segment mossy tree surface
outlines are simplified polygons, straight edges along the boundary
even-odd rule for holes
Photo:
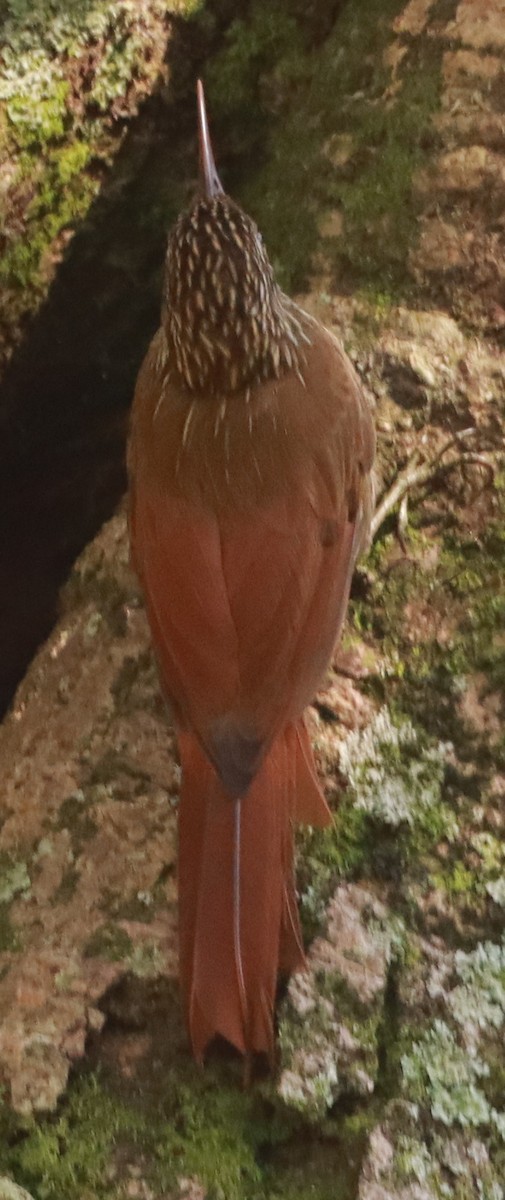
[[[127,120],[134,114],[161,72],[172,15],[191,13],[197,0],[176,0],[168,5],[157,0],[139,6],[123,0],[38,0],[33,4],[18,0],[4,0],[0,9],[0,161],[3,165],[0,198],[3,250],[0,264],[1,318],[7,338],[22,315],[37,308],[69,237],[88,211],[120,143]]]
[[[107,1069],[82,1076],[72,1088],[60,1116],[44,1123],[27,1120],[21,1125],[6,1114],[1,1121],[0,1171],[16,1179],[36,1195],[51,1200],[75,1200],[84,1194],[107,1200],[132,1194],[132,1179],[141,1178],[149,1196],[184,1195],[184,1180],[197,1179],[203,1194],[222,1200],[269,1200],[282,1196],[294,1200],[302,1198],[352,1200],[363,1149],[363,1126],[340,1126],[341,1164],[336,1167],[334,1127],[325,1132],[305,1128],[295,1116],[278,1108],[267,1084],[245,1094],[241,1091],[241,1065],[214,1063],[204,1074],[166,1039],[160,1043],[156,1059],[144,1064],[145,1073],[137,1074],[133,1088]]]
[[[387,518],[355,580],[345,643],[369,664],[355,690],[376,711],[368,726],[345,739],[338,725],[339,710],[316,719],[316,748],[334,808],[334,825],[321,835],[308,831],[300,836],[298,873],[302,915],[307,940],[325,931],[328,901],[339,886],[365,887],[384,904],[386,920],[370,919],[371,934],[388,947],[388,981],[374,1009],[361,1009],[341,979],[318,975],[323,1014],[331,1002],[348,1024],[374,1076],[370,1094],[327,1092],[316,1113],[289,1104],[270,1080],[243,1094],[238,1061],[216,1053],[203,1073],[191,1064],[175,994],[150,995],[160,985],[156,960],[140,960],[121,924],[142,916],[143,897],[105,896],[102,921],[85,950],[140,978],[141,1000],[129,1008],[114,995],[105,1002],[111,1020],[104,1034],[91,1040],[87,1069],[75,1076],[57,1114],[46,1119],[16,1118],[3,1107],[0,1168],[43,1200],[182,1196],[189,1180],[198,1181],[202,1194],[225,1200],[355,1200],[369,1131],[380,1122],[393,1148],[383,1183],[392,1197],[417,1185],[438,1198],[502,1200],[504,1169],[505,890],[502,804],[505,752],[503,731],[505,523],[503,461],[492,482],[469,464],[433,474],[429,489],[413,493],[404,548],[398,540],[394,516]],[[259,1],[236,18],[208,67],[209,97],[222,138],[231,148],[226,179],[256,216],[288,288],[303,281],[318,250],[335,276],[372,293],[375,304],[358,306],[349,349],[368,387],[378,397],[381,471],[389,483],[421,435],[434,455],[449,432],[474,424],[480,450],[498,469],[504,416],[497,351],[483,351],[487,386],[476,404],[471,395],[471,342],[463,341],[457,367],[446,362],[436,381],[428,384],[392,356],[384,321],[392,296],[407,291],[406,256],[417,221],[410,179],[429,149],[430,118],[438,103],[440,55],[421,35],[406,39],[397,88],[388,93],[391,76],[383,58],[401,3],[346,3],[319,36],[296,2],[269,6]],[[133,799],[139,779],[124,782],[124,762],[111,752],[90,768],[87,794],[69,796],[60,813],[77,857],[94,830],[93,805],[110,786]],[[156,708],[153,665],[145,655],[125,662],[110,691],[115,712],[132,719],[137,688],[145,711]],[[18,950],[8,907],[30,887],[30,865],[15,857],[0,861],[0,949]],[[59,98],[43,120],[54,121],[49,160],[68,184],[90,165],[79,134],[65,167],[57,127]],[[114,589],[106,601],[88,578],[84,591],[120,639],[126,607]],[[320,219],[336,206],[344,214],[345,240],[321,234]],[[280,1008],[283,1045],[294,1029],[287,999]],[[299,1021],[309,1055],[322,1028]],[[71,867],[62,879],[60,900],[76,887]],[[196,22],[202,40],[211,21],[205,9]],[[245,174],[242,156],[254,153],[256,171]],[[337,315],[326,296],[324,315],[329,324]],[[455,5],[434,5],[448,19]],[[6,137],[14,139],[16,122],[10,117]],[[478,1179],[465,1152],[469,1140]]]
[[[203,58],[214,127],[226,161],[229,185],[257,218],[286,288],[299,288],[309,275],[316,253],[322,253],[327,267],[346,284],[397,296],[408,289],[407,252],[416,232],[416,204],[412,196],[412,176],[434,145],[429,123],[439,101],[441,51],[427,38],[408,38],[394,86],[385,55],[392,38],[392,22],[402,9],[401,0],[336,4],[323,16],[317,4],[308,10],[296,0],[284,0],[278,5],[242,3],[238,13],[219,1],[177,0],[167,6],[156,0],[140,7],[123,0],[75,0],[64,6],[57,0],[38,0],[37,5],[5,0],[0,13],[0,148],[4,181],[0,196],[4,241],[0,275],[3,326],[7,343],[20,317],[38,306],[71,234],[84,217],[107,176],[129,118],[164,75],[167,42],[173,17],[192,17],[183,48],[196,66]],[[324,235],[324,217],[340,211],[346,235],[342,238]],[[179,100],[192,104],[193,77],[180,67]]]
[[[261,2],[251,6],[246,17],[234,20],[226,32],[224,46],[210,63],[208,74],[210,103],[239,157],[245,148],[263,163],[249,179],[236,180],[244,205],[255,214],[287,290],[303,287],[316,254],[341,285],[370,289],[374,294],[401,295],[410,290],[407,267],[408,250],[417,233],[417,207],[412,191],[412,176],[433,148],[432,117],[439,104],[442,49],[425,37],[405,38],[404,55],[393,86],[386,53],[392,42],[392,23],[405,6],[397,0],[346,3],[340,8],[336,19],[322,39],[295,0],[285,0],[274,8]],[[342,214],[342,236],[325,235],[324,217],[335,212]]]
[[[103,897],[103,919],[84,953],[124,967],[138,982],[140,997],[132,1006],[112,996],[107,1005],[112,1024],[89,1047],[88,1068],[73,1081],[57,1115],[44,1121],[4,1115],[5,1131],[0,1167],[37,1196],[77,1200],[84,1195],[117,1199],[139,1185],[155,1197],[184,1194],[184,1180],[198,1179],[207,1196],[270,1200],[276,1197],[355,1200],[368,1133],[380,1122],[393,1148],[389,1191],[422,1183],[444,1197],[457,1169],[458,1200],[471,1200],[473,1168],[461,1140],[470,1139],[483,1181],[482,1197],[499,1200],[505,1127],[503,1104],[505,1002],[503,861],[505,856],[500,801],[505,751],[500,715],[503,698],[502,578],[505,567],[503,475],[482,483],[477,462],[434,477],[429,491],[413,495],[406,548],[399,545],[392,516],[385,522],[355,580],[344,646],[369,665],[355,689],[377,711],[366,727],[345,737],[338,725],[339,705],[315,720],[315,745],[334,807],[334,825],[322,834],[303,832],[300,838],[298,875],[302,916],[307,939],[325,932],[328,899],[348,884],[381,899],[383,914],[366,916],[370,937],[387,949],[387,982],[372,1004],[360,1002],[337,973],[314,974],[319,1000],[300,1021],[286,1000],[280,1005],[282,1068],[292,1054],[324,1055],[313,1104],[274,1081],[259,1082],[253,1093],[241,1094],[239,1062],[216,1054],[202,1073],[190,1063],[176,992],[163,991],[151,1005],[149,988],[160,987],[158,963],[135,950],[120,923],[139,920],[145,899],[123,909],[118,894]],[[416,407],[396,383],[395,402],[384,388],[385,332],[375,307],[365,328],[363,306],[350,351],[389,415],[388,433],[381,435],[381,463],[387,479],[407,455],[420,420],[433,453],[455,413],[453,381]],[[112,751],[87,767],[87,792],[66,798],[58,826],[70,831],[76,855],[90,843],[93,805],[111,789],[131,805],[145,777]],[[127,658],[110,692],[120,719],[133,718],[137,707],[155,712],[155,675],[144,651],[140,659]],[[88,570],[69,585],[69,603],[99,603],[111,636],[124,637],[116,584],[110,583],[113,603],[102,605],[103,589]],[[475,408],[476,424],[489,461],[497,460],[501,388],[490,383],[497,359],[487,356],[486,405]],[[325,1037],[334,1038],[335,1013],[356,1043],[358,1058],[347,1075],[330,1045],[340,1081],[324,1076]],[[3,908],[29,888],[31,866],[13,857],[3,863]],[[364,1096],[354,1085],[363,1066],[373,1086]],[[377,349],[370,357],[370,327]]]

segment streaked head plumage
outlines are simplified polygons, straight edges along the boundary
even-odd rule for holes
[[[202,86],[198,86],[199,107],[201,194],[187,211],[181,214],[170,234],[165,267],[164,304],[163,320],[171,358],[183,384],[191,391],[213,395],[233,393],[252,384],[276,377],[296,365],[297,330],[278,286],[259,231],[254,221],[223,191],[215,166],[208,132]]]

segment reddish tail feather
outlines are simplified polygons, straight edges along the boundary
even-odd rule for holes
[[[181,980],[188,1026],[195,1056],[201,1060],[208,1044],[215,1035],[221,1035],[243,1053],[264,1052],[272,1059],[274,1045],[273,1014],[278,971],[291,971],[303,965],[304,958],[296,903],[293,873],[293,818],[318,826],[328,823],[329,813],[316,777],[308,738],[302,721],[278,735],[244,799],[231,801],[224,792],[217,775],[192,733],[179,734],[183,776],[179,830],[179,903]]]

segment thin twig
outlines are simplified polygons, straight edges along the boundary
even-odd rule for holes
[[[382,496],[371,522],[372,539],[376,535],[386,518],[395,507],[400,503],[398,529],[402,547],[405,551],[405,534],[407,523],[407,495],[415,487],[426,484],[437,474],[451,470],[462,464],[473,464],[488,470],[490,481],[495,479],[495,465],[481,453],[470,451],[463,451],[445,462],[443,460],[448,451],[476,432],[473,426],[457,433],[449,438],[431,459],[427,460],[422,457],[422,452],[416,448],[405,466],[399,473],[391,486]]]
[[[406,540],[406,536],[408,525],[408,494],[406,491],[400,502],[397,525],[397,533],[401,548],[404,554],[407,555],[408,551]]]
[[[471,452],[466,452],[449,461],[448,463],[442,464],[436,469],[439,471],[441,470],[446,471],[462,464],[472,464],[477,465],[486,469],[488,473],[490,482],[494,482],[496,474],[496,466],[482,454]]]
[[[477,430],[475,426],[471,426],[461,430],[457,431],[451,435],[444,443],[433,459],[435,461],[446,453],[448,449],[475,434]]]
[[[407,492],[417,485],[426,481],[429,476],[426,462],[419,463],[420,453],[417,449],[391,486],[383,495],[377,507],[371,522],[371,533],[373,539],[386,518]]]

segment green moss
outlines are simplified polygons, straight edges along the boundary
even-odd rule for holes
[[[431,966],[427,981],[427,993],[436,1003],[439,1014],[421,1034],[415,1032],[401,1059],[404,1094],[432,1116],[442,1126],[481,1129],[494,1146],[505,1138],[505,1114],[503,1110],[503,1060],[501,1037],[505,1022],[505,952],[503,938],[501,943],[483,942],[470,951],[457,950],[451,958],[450,953]],[[408,1029],[403,1029],[401,1041],[408,1037]]]
[[[251,1200],[262,1197],[266,1200],[355,1200],[358,1174],[365,1142],[365,1133],[361,1125],[357,1131],[349,1123],[344,1134],[337,1135],[333,1140],[315,1139],[311,1142],[302,1134],[299,1139],[281,1150],[271,1161],[272,1165],[265,1170],[265,1190],[260,1193],[255,1193]]]
[[[211,1200],[335,1200],[353,1200],[368,1126],[365,1118],[329,1122],[323,1136],[272,1099],[271,1088],[261,1084],[244,1092],[240,1084],[241,1068],[237,1061],[211,1060],[203,1073],[190,1059],[185,1048],[181,1054],[167,1026],[167,1037],[161,1036],[154,1050],[159,1069],[147,1065],[132,1081],[117,1068],[73,1079],[56,1117],[38,1120],[17,1117],[0,1107],[0,1173],[8,1174],[40,1200],[120,1200],[127,1192],[132,1176],[158,1196],[178,1195],[180,1178],[195,1178]]]
[[[35,139],[40,144],[47,143],[62,137],[65,131],[66,104],[69,91],[69,84],[63,80],[59,80],[54,83],[51,95],[47,97],[27,92],[21,92],[10,97],[7,102],[6,109],[10,121],[14,127],[15,141],[19,147],[30,147]]]
[[[121,896],[108,895],[104,897],[101,908],[118,920],[141,921],[145,924],[152,922],[156,911],[153,894],[149,893],[134,894],[126,899],[123,892]]]
[[[414,1042],[410,1051],[401,1058],[405,1089],[410,1099],[429,1109],[434,1120],[446,1126],[458,1125],[464,1128],[495,1127],[500,1137],[505,1135],[505,1116],[494,1109],[489,1103],[482,1088],[482,1082],[489,1073],[489,1065],[477,1054],[469,1055],[467,1050],[459,1045],[452,1031],[444,1021],[437,1019],[419,1041]]]
[[[85,142],[77,140],[67,145],[60,151],[57,161],[57,170],[59,178],[62,184],[66,185],[87,166],[91,155],[91,147]]]
[[[386,848],[385,878],[396,879],[400,868],[425,893],[432,885],[446,893],[452,910],[465,919],[485,920],[487,895],[503,902],[501,853],[487,830],[474,830],[473,806],[486,804],[505,751],[499,733],[490,737],[484,720],[482,730],[467,717],[462,698],[476,676],[485,705],[486,689],[492,690],[495,713],[502,689],[504,649],[499,631],[503,622],[504,521],[491,519],[477,539],[441,518],[439,534],[440,553],[433,565],[426,567],[426,539],[422,525],[422,509],[412,510],[411,554],[404,560],[396,558],[390,533],[384,528],[368,560],[366,600],[351,605],[351,619],[381,651],[381,672],[372,673],[362,685],[380,704],[386,700],[396,722],[406,714],[420,739],[419,754],[412,744],[413,760],[421,759],[430,743],[425,736],[453,744],[435,803],[418,812],[410,831],[400,828],[396,844]],[[415,780],[407,787],[415,809]],[[408,779],[408,753],[400,772]],[[363,795],[362,781],[357,781],[356,794]],[[445,496],[439,506],[447,513]]]
[[[83,1195],[102,1197],[113,1195],[117,1189],[107,1180],[106,1170],[112,1163],[114,1152],[121,1140],[134,1136],[142,1121],[118,1100],[107,1095],[93,1078],[82,1082],[73,1090],[70,1103],[64,1114],[53,1121],[46,1121],[38,1126],[34,1121],[27,1123],[24,1137],[11,1147],[6,1140],[0,1149],[0,1164],[4,1171],[11,1171],[16,1180],[45,1200],[75,1200]]]
[[[90,117],[87,111],[108,110],[115,99],[126,94],[136,73],[149,76],[149,62],[152,55],[152,32],[149,21],[139,21],[134,6],[126,6],[113,0],[71,0],[64,5],[58,0],[39,0],[33,5],[20,0],[5,0],[6,18],[3,31],[5,42],[0,73],[0,101],[4,100],[7,115],[14,128],[14,135],[32,139],[40,145],[60,136],[72,122],[72,110],[66,103],[69,86],[66,70],[81,91],[79,118]],[[194,0],[176,5],[179,11],[195,9]],[[86,61],[82,80],[83,57]]]
[[[83,216],[98,188],[98,184],[88,177],[82,177],[82,171],[90,156],[90,148],[85,142],[76,142],[67,147],[48,153],[45,159],[44,174],[36,193],[26,212],[28,237],[32,227],[40,227],[42,233],[46,238],[53,237],[66,225],[70,224]]]
[[[301,827],[297,834],[297,877],[301,918],[305,936],[307,940],[319,932],[324,921],[326,906],[339,880],[356,877],[362,870],[372,851],[369,824],[365,814],[356,810],[351,800],[344,795],[333,817],[332,827],[322,830]]]
[[[140,979],[154,979],[160,977],[163,973],[165,966],[165,961],[161,952],[155,943],[146,942],[141,945],[138,945],[133,948],[127,959],[128,970],[135,976]]]
[[[121,961],[127,959],[133,950],[133,944],[128,934],[116,924],[110,922],[102,925],[91,935],[86,944],[84,950],[85,957],[101,957],[111,961]]]
[[[119,143],[121,128],[116,118],[134,114],[140,99],[157,75],[163,42],[168,34],[165,25],[167,9],[188,17],[198,6],[197,0],[177,0],[165,7],[152,1],[140,11],[137,6],[114,0],[37,0],[3,0],[0,67],[0,152],[9,165],[8,192],[2,206],[7,233],[0,268],[2,322],[14,328],[23,314],[34,310],[46,293],[56,259],[62,253],[61,233],[73,230],[87,213],[100,185],[99,172],[90,170],[91,158],[108,164]]]
[[[459,534],[454,528],[441,529],[441,552],[435,567],[429,568],[414,558],[397,563],[394,570],[389,568],[390,536],[384,531],[374,548],[371,560],[371,587],[365,603],[351,604],[351,619],[357,628],[365,627],[365,633],[380,641],[384,664],[381,676],[370,677],[367,685],[377,699],[408,714],[416,725],[423,724],[433,736],[452,741],[463,762],[472,759],[487,769],[500,765],[505,749],[498,741],[491,749],[488,736],[481,736],[463,720],[457,704],[468,676],[477,671],[485,673],[492,689],[501,692],[505,676],[505,651],[499,633],[505,613],[501,581],[505,570],[505,529],[502,521],[492,520],[478,539]],[[411,617],[405,618],[405,610],[415,596],[415,606],[430,613],[430,624],[419,636]],[[452,626],[450,636],[438,637],[438,627],[443,624]]]
[[[289,0],[274,7],[257,2],[244,17],[233,21],[226,34],[224,46],[210,64],[208,79],[211,109],[216,120],[222,122],[231,146],[237,153],[261,159],[253,179],[232,179],[232,188],[257,219],[283,283],[289,291],[303,286],[316,251],[341,280],[384,294],[397,294],[407,287],[407,252],[416,234],[417,211],[412,195],[412,177],[429,152],[431,118],[439,103],[441,49],[426,38],[408,40],[394,96],[386,94],[390,76],[382,57],[392,38],[392,21],[402,8],[401,0],[361,0],[341,6],[325,37],[315,47],[311,40],[310,16]],[[326,237],[319,232],[323,215],[340,212],[344,225],[343,237]]]
[[[21,945],[18,932],[13,926],[10,915],[10,903],[18,896],[26,896],[30,893],[31,882],[26,863],[15,858],[12,854],[5,852],[0,852],[0,951],[18,951]]]
[[[469,869],[459,860],[449,865],[444,869],[432,872],[432,881],[434,886],[444,891],[453,899],[465,898],[470,899],[482,894],[483,888],[476,872]]]
[[[455,972],[458,982],[448,995],[448,1005],[454,1019],[462,1029],[475,1027],[482,1033],[495,1029],[501,1029],[505,1024],[505,942],[502,938],[501,944],[490,942],[479,943],[475,949],[469,952],[458,950],[455,955]]]
[[[398,1138],[396,1148],[394,1164],[396,1176],[403,1183],[410,1183],[414,1181],[418,1183],[426,1183],[431,1181],[436,1166],[425,1144],[413,1137],[403,1135]]]
[[[0,903],[0,952],[7,951],[17,951],[22,947],[18,933],[12,925],[9,913],[9,905],[4,903]]]
[[[279,1040],[282,1067],[278,1090],[284,1103],[317,1127],[324,1123],[325,1116],[341,1096],[368,1096],[377,1073],[377,1013],[370,1015],[365,1019],[357,1019],[356,1010],[360,1005],[340,1004],[340,979],[335,972],[325,979],[324,990],[313,980],[296,982],[281,1010],[279,1024]]]
[[[143,1094],[122,1099],[106,1079],[86,1078],[73,1085],[61,1115],[38,1126],[30,1121],[21,1140],[5,1138],[0,1147],[0,1166],[43,1200],[78,1200],[87,1195],[97,1200],[124,1195],[124,1183],[130,1178],[128,1166],[140,1167],[141,1175],[161,1195],[173,1194],[178,1178],[196,1177],[215,1200],[261,1200],[281,1194],[289,1200],[301,1194],[294,1162],[274,1174],[270,1183],[270,1168],[260,1165],[260,1148],[275,1147],[289,1132],[289,1124],[284,1130],[260,1097],[227,1087],[223,1080],[212,1080],[191,1070],[188,1083],[168,1070],[162,1092],[154,1104]],[[304,1193],[318,1200],[327,1200],[329,1175],[326,1165],[322,1181],[316,1152],[307,1173],[311,1189]]]
[[[56,829],[67,829],[71,834],[74,853],[77,854],[81,848],[83,843],[92,837],[97,831],[97,827],[89,811],[94,799],[89,791],[85,792],[79,789],[64,800],[59,809]]]
[[[141,688],[144,699],[144,693],[154,681],[156,674],[153,656],[150,651],[144,651],[136,657],[128,656],[124,659],[119,671],[112,684],[111,689],[117,712],[126,713],[130,712],[135,705]]]
[[[238,118],[235,137],[239,145],[252,139],[259,145],[266,120],[266,110],[261,98],[261,78],[276,65],[280,87],[290,77],[296,77],[302,68],[304,41],[300,23],[292,11],[292,5],[285,1],[273,7],[262,0],[250,6],[247,15],[235,18],[224,32],[223,45],[214,56],[208,72],[208,88],[216,118],[232,117],[234,113]]]
[[[396,828],[406,825],[412,827],[417,826],[422,831],[426,828],[437,836],[454,832],[454,823],[449,814],[440,808],[441,793],[449,747],[443,743],[432,745],[425,735],[408,720],[395,720],[387,709],[383,707],[364,731],[353,732],[342,745],[340,753],[340,768],[347,779],[357,807],[367,813],[376,823]]]
[[[217,1200],[238,1200],[250,1191],[251,1185],[259,1184],[261,1174],[255,1158],[254,1136],[257,1130],[247,1127],[247,1106],[237,1104],[236,1098],[229,1092],[215,1093],[213,1097],[204,1092],[199,1094],[184,1085],[180,1088],[177,1105],[181,1130],[185,1173],[195,1176],[204,1183]],[[162,1178],[167,1167],[173,1169],[173,1139],[171,1146],[169,1138],[165,1146],[159,1148],[160,1167],[159,1172]]]
[[[354,282],[366,282],[368,288],[379,288],[382,296],[386,287],[390,297],[406,287],[408,251],[416,235],[418,210],[413,194],[412,181],[415,172],[426,158],[431,119],[439,104],[440,84],[440,61],[427,40],[422,51],[407,53],[399,92],[390,102],[368,103],[368,109],[360,106],[354,163],[349,170],[349,176],[335,185],[336,199],[344,215],[345,237],[336,247],[333,258],[336,271]]]
[[[52,898],[51,903],[57,906],[64,905],[70,901],[76,890],[80,876],[78,871],[74,867],[70,867],[64,872],[59,885]]]
[[[447,1136],[430,1136],[425,1143],[412,1123],[408,1133],[398,1132],[394,1134],[394,1157],[391,1175],[383,1184],[390,1183],[396,1195],[399,1185],[421,1185],[421,1192],[438,1197],[450,1196],[458,1200],[503,1200],[503,1188],[498,1182],[502,1175],[489,1160],[484,1146],[477,1137],[470,1137],[452,1132]]]
[[[16,895],[29,893],[31,882],[26,863],[15,859],[9,853],[0,852],[0,904],[9,903]]]
[[[46,243],[42,236],[37,233],[33,238],[24,243],[16,242],[10,247],[0,262],[0,282],[5,288],[24,289],[32,285],[36,286],[36,277]]]
[[[340,799],[330,828],[323,830],[301,830],[298,836],[298,886],[304,935],[311,937],[321,930],[328,901],[340,879],[358,878],[363,875],[396,885],[399,896],[409,870],[428,879],[432,866],[430,857],[442,839],[455,841],[457,824],[445,781],[448,747],[443,743],[435,743],[419,725],[415,726],[401,714],[391,714],[384,708],[364,731],[350,735],[340,749],[340,770],[348,784]]]
[[[145,789],[146,782],[150,779],[149,775],[146,771],[130,761],[125,754],[113,749],[105,751],[103,756],[94,763],[87,778],[87,784],[93,789],[108,789],[110,795],[113,791],[115,798],[122,798],[122,778],[132,782],[136,785],[135,791],[142,793]],[[131,798],[131,787],[124,795],[125,800]]]
[[[18,186],[35,193],[25,210],[23,236],[21,240],[11,239],[4,252],[0,266],[0,282],[4,288],[19,293],[28,288],[33,289],[32,304],[46,288],[48,271],[44,269],[44,255],[62,230],[73,226],[83,217],[98,189],[98,182],[83,172],[90,156],[90,146],[85,142],[76,141],[67,146],[47,151],[42,165],[40,158],[33,158],[26,149],[18,159]]]

